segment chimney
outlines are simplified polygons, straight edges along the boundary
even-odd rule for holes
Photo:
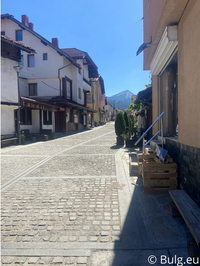
[[[22,17],[22,24],[27,27],[29,28],[29,19],[26,15],[22,15],[21,19]]]
[[[28,23],[29,25],[29,29],[33,31],[33,23]]]
[[[58,39],[56,38],[52,38],[52,43],[56,48],[60,48],[58,46]]]

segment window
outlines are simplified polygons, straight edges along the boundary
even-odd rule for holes
[[[52,112],[50,111],[43,110],[43,124],[46,125],[52,125]]]
[[[78,73],[81,74],[81,66],[82,65],[78,64],[80,68],[78,68]]]
[[[1,31],[1,35],[5,35],[5,31]]]
[[[28,67],[35,67],[35,60],[34,55],[30,54],[32,55],[28,55]]]
[[[23,37],[22,30],[16,30],[16,41],[22,41],[23,39]]]
[[[69,100],[72,100],[72,80],[68,78],[65,76],[66,77],[62,79],[63,93],[63,97]]]
[[[24,59],[22,54],[21,57],[20,66],[23,67],[24,65]]]
[[[47,53],[43,53],[43,60],[48,60],[48,56]]]
[[[32,114],[31,109],[21,109],[20,112],[20,124],[28,125],[32,125]]]
[[[78,88],[79,95],[79,99],[83,98],[81,97],[82,95],[81,94],[81,90],[82,89]]]
[[[67,79],[66,83],[67,95],[67,99],[71,100],[71,81],[70,83]]]
[[[37,96],[37,83],[31,83],[33,84],[29,84],[29,96]]]

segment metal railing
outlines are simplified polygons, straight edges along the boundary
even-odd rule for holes
[[[143,155],[144,153],[144,147],[151,141],[161,132],[162,146],[163,149],[163,124],[162,117],[164,113],[163,111],[159,116],[151,125],[143,134],[134,144],[136,146],[141,140],[142,138],[143,140]],[[161,130],[156,133],[145,145],[145,142],[144,137],[153,126],[161,117]]]

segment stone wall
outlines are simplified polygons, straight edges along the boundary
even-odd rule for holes
[[[168,150],[168,153],[173,159],[177,164],[178,170],[178,178],[179,186],[180,188],[185,190],[190,196],[190,197],[200,205],[200,148],[196,148],[188,145],[183,144],[174,140],[166,138],[166,144],[165,149]]]

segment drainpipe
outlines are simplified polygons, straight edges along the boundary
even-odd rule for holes
[[[162,110],[162,96],[161,81],[161,75],[159,75],[159,97],[160,95],[159,104],[159,116],[161,114]],[[161,121],[159,121],[160,127],[160,133],[161,131],[161,126],[162,128]]]
[[[169,80],[170,70],[167,70],[167,82],[166,86],[167,96],[167,127],[166,130],[167,128],[166,132],[168,137],[169,133]]]
[[[60,96],[62,96],[61,88],[61,84],[60,71],[61,70],[64,68],[68,67],[69,66],[73,64],[71,63],[58,69],[58,77],[60,85]]]

